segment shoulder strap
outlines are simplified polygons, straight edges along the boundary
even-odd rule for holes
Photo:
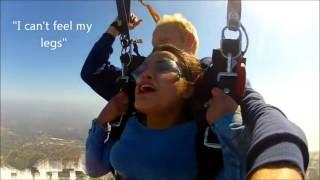
[[[118,16],[121,21],[120,33],[123,35],[127,36],[128,39],[130,39],[129,32],[129,27],[128,25],[130,13],[130,7],[131,1],[129,0],[117,0],[116,2],[117,6]]]
[[[129,28],[128,25],[130,13],[130,0],[117,0],[116,2],[117,6],[118,16],[121,21],[122,25],[121,24],[120,31],[121,37],[120,37],[122,45],[122,50],[120,58],[122,66],[122,75],[117,81],[122,90],[128,94],[129,100],[129,104],[128,113],[125,115],[123,115],[116,120],[111,123],[111,131],[109,135],[109,139],[114,142],[119,139],[126,124],[128,117],[132,115],[136,111],[134,107],[134,96],[135,82],[131,76],[130,77],[131,72],[135,69],[144,61],[145,57],[141,56],[138,51],[137,42],[133,42],[130,38]],[[131,47],[132,43],[134,46],[134,51],[137,55],[133,55],[131,51]]]
[[[204,145],[205,133],[205,131],[208,126],[207,122],[201,121],[197,121],[198,126],[197,143],[197,150],[198,168],[199,172],[198,173],[198,179],[201,180],[209,180],[216,179],[218,175],[222,170],[223,166],[223,159],[222,152],[221,148],[214,148],[208,147]],[[211,131],[209,131],[208,141],[220,144],[219,143],[217,136]]]

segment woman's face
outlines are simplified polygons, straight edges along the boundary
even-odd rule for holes
[[[166,51],[159,51],[151,54],[142,65],[141,64],[133,74],[136,80],[135,97],[135,108],[140,111],[144,113],[161,112],[171,110],[182,105],[184,99],[185,93],[188,87],[187,81],[180,77],[182,76],[181,71],[176,63],[179,59],[171,53]]]

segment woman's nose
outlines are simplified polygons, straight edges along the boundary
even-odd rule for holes
[[[139,78],[138,77],[139,80],[148,79],[153,79],[154,77],[153,78],[154,74],[153,76],[152,70],[151,72],[149,68],[146,68],[141,74]]]

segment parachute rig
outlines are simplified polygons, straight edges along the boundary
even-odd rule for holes
[[[220,45],[219,49],[213,49],[211,58],[205,58],[210,62],[204,65],[205,69],[204,76],[200,82],[197,82],[192,101],[194,108],[194,112],[197,112],[196,120],[198,125],[197,145],[198,157],[199,175],[198,179],[214,179],[223,165],[221,146],[217,142],[217,137],[209,129],[210,127],[206,120],[205,116],[207,108],[206,103],[211,97],[211,89],[214,87],[219,87],[227,94],[231,96],[240,105],[244,92],[246,77],[245,67],[246,59],[243,55],[247,52],[249,42],[247,33],[240,21],[241,17],[241,0],[228,0],[227,11],[227,24],[222,30]],[[120,36],[120,40],[122,47],[120,58],[122,66],[122,76],[118,80],[121,89],[128,94],[129,100],[129,108],[127,113],[122,115],[120,119],[111,123],[111,132],[108,139],[114,142],[118,140],[125,126],[128,116],[134,114],[139,115],[134,108],[134,96],[135,82],[130,75],[132,71],[142,63],[146,59],[139,55],[137,43],[141,43],[141,40],[134,40],[130,39],[129,28],[130,4],[131,0],[116,0],[118,13],[118,17],[121,21]],[[157,23],[160,17],[152,7],[141,0],[138,1],[147,8],[154,21]],[[234,39],[226,37],[226,30],[238,33],[238,37]],[[246,38],[246,43],[245,50],[242,52],[242,33],[244,33]],[[133,51],[135,54],[132,53],[132,45]]]
[[[249,42],[247,33],[244,27],[241,23],[241,0],[228,0],[227,9],[227,24],[222,30],[221,35],[220,48],[216,49],[213,49],[211,59],[209,59],[209,63],[205,65],[205,71],[204,76],[201,81],[196,84],[193,100],[194,109],[200,121],[200,129],[205,129],[204,133],[201,135],[204,145],[209,148],[220,148],[219,144],[210,141],[212,134],[206,121],[205,122],[206,107],[207,109],[206,103],[211,97],[211,89],[214,87],[219,87],[227,94],[231,96],[240,105],[244,93],[246,78],[246,74],[245,67],[246,59],[244,56],[248,48]],[[109,138],[112,140],[116,140],[119,138],[124,127],[128,116],[135,112],[134,105],[134,94],[135,82],[131,76],[130,77],[131,72],[143,62],[145,58],[139,55],[137,43],[141,43],[141,40],[134,40],[130,39],[129,28],[130,4],[131,0],[117,0],[118,17],[121,21],[120,36],[120,40],[122,47],[120,58],[122,66],[122,75],[118,82],[122,90],[128,94],[129,98],[129,108],[128,113],[122,115],[119,121],[115,121],[110,125],[113,127]],[[157,23],[159,21],[160,17],[154,9],[148,4],[140,0],[138,1],[147,8],[154,21]],[[226,31],[231,31],[238,34],[238,38],[226,38]],[[245,34],[246,41],[245,50],[242,52],[242,33]],[[132,47],[135,54],[132,53]]]
[[[208,104],[207,103],[211,96],[211,89],[214,87],[218,87],[224,91],[224,93],[230,95],[239,105],[244,94],[246,78],[246,74],[245,67],[246,59],[244,56],[248,48],[249,42],[248,36],[246,31],[240,20],[241,18],[241,0],[228,0],[227,9],[227,25],[222,30],[221,34],[220,49],[213,49],[211,59],[207,58],[204,59],[209,61],[206,67],[203,78],[197,83],[193,98],[194,111],[197,112],[198,125],[200,129],[204,129],[204,134],[200,135],[204,145],[209,148],[219,148],[221,144],[217,144],[214,136],[207,121],[205,121]],[[226,38],[226,31],[231,31],[238,34],[237,38]],[[242,33],[245,33],[246,41],[245,50],[242,52]],[[204,159],[203,161],[208,161]]]
[[[120,127],[120,126],[124,120],[125,122],[129,114],[135,113],[134,102],[134,94],[135,82],[130,74],[145,60],[145,57],[141,56],[138,49],[138,43],[142,43],[141,39],[134,40],[130,38],[129,27],[129,23],[131,0],[116,0],[118,15],[119,20],[121,21],[120,34],[120,40],[122,48],[120,58],[121,63],[122,67],[122,75],[117,81],[120,86],[121,90],[128,94],[129,100],[129,106],[127,114],[123,114],[119,120],[112,123],[111,126],[115,127],[119,127],[119,128],[112,133],[110,138],[113,138],[114,135],[116,139],[121,133],[123,128],[124,127]],[[147,8],[155,23],[157,23],[160,19],[160,17],[151,5],[147,4],[143,0],[139,0],[140,3]]]

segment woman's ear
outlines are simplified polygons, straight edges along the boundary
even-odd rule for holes
[[[183,96],[184,99],[188,99],[193,95],[194,89],[194,85],[192,84],[188,84],[185,86],[187,86]]]

